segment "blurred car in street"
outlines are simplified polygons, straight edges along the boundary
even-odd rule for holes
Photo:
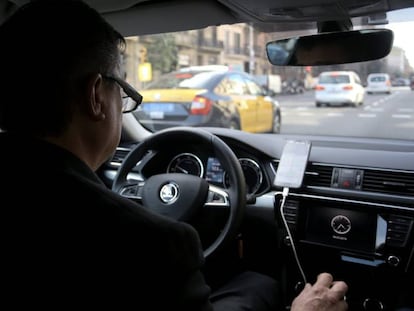
[[[408,86],[409,84],[409,80],[404,78],[400,78],[402,77],[398,78],[397,78],[391,81],[393,87],[394,86]]]
[[[231,70],[225,66],[195,66],[182,69],[163,75],[159,79],[148,85],[145,89],[140,91],[143,97],[143,103],[134,114],[144,126],[156,131],[175,126],[213,126],[237,129],[249,132],[266,132],[279,133],[281,125],[281,115],[279,103],[269,95],[267,90],[260,86],[252,76],[244,72]]]
[[[315,98],[316,106],[319,107],[322,105],[351,105],[355,107],[363,104],[365,90],[358,75],[352,71],[331,71],[329,72],[323,72],[319,75],[318,82],[315,88]]]
[[[367,80],[367,85],[366,90],[367,94],[380,93],[385,93],[390,94],[391,92],[391,88],[392,88],[390,76],[386,73],[372,73],[368,75]]]

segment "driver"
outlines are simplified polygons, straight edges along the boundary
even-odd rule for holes
[[[0,37],[3,44],[0,54],[2,74],[0,112],[1,175],[3,179],[1,191],[2,203],[2,261],[3,303],[18,308],[27,306],[47,309],[64,307],[75,308],[123,306],[140,310],[273,310],[278,308],[277,283],[271,277],[251,272],[238,275],[227,284],[213,292],[205,281],[202,271],[204,258],[197,232],[189,225],[149,212],[133,202],[109,190],[94,173],[113,153],[120,140],[122,113],[134,110],[141,100],[141,96],[122,80],[122,51],[126,41],[96,11],[80,1],[39,0],[31,2],[17,10],[0,28]],[[343,281],[335,282],[330,274],[322,273],[314,285],[308,284],[292,304],[292,310],[346,310],[347,304],[343,299],[348,287]],[[124,95],[131,99],[123,103]]]

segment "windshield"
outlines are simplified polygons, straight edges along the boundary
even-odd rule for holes
[[[413,29],[414,23],[409,21],[395,23],[392,16],[397,16],[398,12],[389,17],[389,24],[363,27],[386,28],[394,31],[394,45],[389,55],[376,61],[325,66],[307,66],[287,67],[270,65],[265,52],[266,42],[292,36],[291,32],[264,33],[249,24],[222,25],[196,30],[126,38],[128,46],[126,61],[127,80],[143,95],[143,103],[133,114],[148,130],[154,131],[173,126],[212,126],[227,127],[248,132],[365,137],[412,140],[414,136],[414,49],[409,29]]]
[[[386,77],[384,76],[373,76],[369,78],[369,82],[384,82],[386,81]]]
[[[346,83],[350,83],[350,76],[348,75],[342,75],[334,74],[335,73],[328,75],[321,75],[320,79],[319,80],[319,84],[333,84]]]

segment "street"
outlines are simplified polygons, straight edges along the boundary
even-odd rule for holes
[[[314,91],[310,90],[302,94],[286,95],[278,95],[276,98],[280,103],[282,114],[282,122],[281,133],[284,134],[288,133],[314,135],[352,136],[364,137],[395,138],[414,140],[414,92],[407,87],[395,87],[391,94],[375,94],[371,95],[365,94],[364,105],[357,107],[344,106],[316,107],[314,97]]]

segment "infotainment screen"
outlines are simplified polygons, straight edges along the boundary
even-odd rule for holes
[[[376,249],[377,240],[377,215],[360,211],[327,207],[319,207],[313,206],[308,209],[307,214],[305,236],[305,240],[311,242],[336,247],[353,251],[361,251],[365,253],[374,253]]]

